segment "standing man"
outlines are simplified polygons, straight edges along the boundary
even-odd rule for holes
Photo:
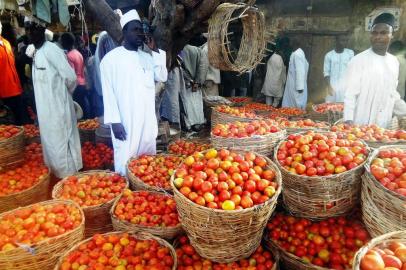
[[[18,75],[16,69],[14,56],[12,48],[10,44],[6,39],[1,36],[2,32],[2,25],[0,21],[0,65],[1,69],[0,82],[0,97],[6,106],[8,106],[14,115],[15,119],[17,125],[23,125],[23,117],[24,115],[22,97],[22,89]]]
[[[63,178],[75,173],[82,168],[81,148],[77,123],[72,97],[72,93],[76,85],[76,75],[67,60],[65,53],[55,44],[45,40],[45,28],[32,22],[27,33],[29,38],[34,45],[36,50],[33,62],[32,75],[36,105],[44,157],[46,163],[56,177]]]
[[[158,50],[152,38],[145,39],[143,28],[140,18],[136,10],[132,10],[121,16],[120,23],[123,29],[124,45],[109,52],[103,59],[100,65],[104,107],[104,122],[111,125],[114,151],[115,170],[124,175],[126,171],[126,164],[130,157],[145,154],[156,154],[156,140],[158,129],[155,111],[155,82],[163,82],[167,81],[166,57],[165,52],[157,53]],[[144,41],[152,51],[148,52],[142,50]]]
[[[406,103],[401,99],[397,89],[399,74],[399,63],[395,56],[388,53],[388,48],[393,35],[394,15],[387,13],[383,13],[374,20],[370,36],[371,48],[364,51],[353,58],[348,65],[348,69],[344,78],[346,83],[345,89],[344,110],[344,119],[346,123],[363,125],[370,124],[376,124],[381,127],[385,128],[390,124],[393,114],[398,115],[406,115]]]
[[[327,53],[324,59],[324,77],[327,85],[328,93],[326,97],[326,102],[344,102],[344,91],[342,78],[346,70],[347,66],[349,62],[354,56],[354,51],[346,48],[348,41],[348,37],[344,35],[337,35],[336,38],[336,42],[335,49]]]
[[[264,83],[261,91],[265,96],[266,100],[266,104],[271,105],[274,107],[278,106],[282,98],[285,84],[286,80],[286,68],[283,61],[278,48],[276,48],[275,51],[270,58],[267,63],[267,69]]]
[[[309,65],[306,59],[304,52],[300,47],[299,41],[297,39],[293,39],[291,43],[293,50],[293,52],[290,57],[289,66],[286,85],[282,103],[282,107],[294,107],[302,109],[306,109],[307,99],[307,80]]]

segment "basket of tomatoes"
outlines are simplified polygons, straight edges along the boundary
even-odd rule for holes
[[[405,214],[406,206],[406,146],[393,145],[381,147],[375,150],[371,155],[365,167],[365,173],[363,177],[362,192],[361,194],[363,219],[369,231],[374,237],[394,231],[406,230],[406,218]]]
[[[296,215],[307,218],[321,219],[329,217],[343,215],[351,212],[359,202],[359,195],[361,187],[361,176],[364,171],[364,166],[369,153],[369,147],[359,139],[351,140],[347,139],[345,134],[328,132],[311,132],[292,134],[288,136],[286,140],[280,142],[275,150],[274,159],[282,174],[284,187],[282,191],[284,203],[288,210]]]
[[[71,201],[57,200],[50,200],[31,205],[0,214],[0,269],[9,270],[39,270],[52,269],[61,255],[74,245],[82,240],[84,235],[84,224],[85,220],[83,212],[77,204]]]
[[[66,177],[57,183],[54,187],[52,193],[52,198],[57,199],[72,200],[79,204],[83,210],[86,218],[86,236],[90,236],[96,233],[101,233],[113,230],[110,214],[110,210],[116,198],[122,193],[124,189],[128,187],[128,183],[126,179],[118,174],[109,171],[93,170]]]
[[[40,144],[41,142],[39,127],[33,124],[27,124],[22,127],[24,128],[25,142],[27,144],[36,143]]]
[[[271,160],[261,155],[251,152],[240,152],[223,149],[210,149],[204,152],[198,152],[186,158],[182,164],[171,177],[171,183],[181,223],[183,228],[189,237],[191,244],[201,256],[216,262],[227,263],[245,258],[256,250],[260,244],[263,231],[267,221],[275,208],[281,189],[281,176],[279,171]]]
[[[77,123],[77,126],[79,130],[80,139],[82,144],[89,141],[94,143],[96,138],[96,129],[100,127],[100,124],[98,118],[93,118],[95,119],[89,119],[81,121]]]
[[[337,217],[331,218],[321,221],[312,221],[308,219],[295,217],[287,214],[277,213],[268,222],[266,231],[264,234],[264,244],[266,249],[279,253],[281,263],[284,269],[307,270],[351,269],[355,252],[366,243],[369,241],[370,237],[367,231],[363,225],[355,216],[347,217]]]
[[[353,270],[377,270],[381,269],[388,270],[402,270],[406,268],[406,231],[394,231],[374,238],[360,249],[357,252],[354,259]]]
[[[344,117],[343,116],[344,105],[345,104],[337,102],[339,103],[331,103],[313,104],[312,107],[313,112],[309,113],[309,117],[313,120],[318,121],[325,121],[331,124],[335,123],[335,122]]]
[[[173,174],[178,165],[182,162],[183,158],[179,156],[167,154],[160,154],[158,155],[143,155],[137,158],[133,158],[128,161],[127,166],[127,173],[132,189],[137,190],[143,190],[172,192],[170,184],[170,178]]]
[[[0,171],[17,166],[24,162],[24,151],[25,141],[24,132],[24,128],[22,127],[11,125],[0,125]]]
[[[191,155],[195,152],[200,152],[206,150],[211,147],[211,144],[209,139],[205,138],[193,138],[189,139],[178,139],[170,143],[168,147],[168,151],[170,154],[177,155],[186,156]]]
[[[274,147],[286,134],[286,131],[279,128],[279,125],[274,121],[269,119],[267,120],[254,120],[250,122],[233,122],[225,124],[218,124],[213,127],[211,133],[211,141],[214,148],[225,148],[244,151],[252,151],[267,156],[272,155]]]
[[[316,131],[327,131],[330,129],[330,125],[326,122],[319,122],[308,119],[289,120],[285,118],[277,118],[276,120],[281,128],[285,128],[287,133],[287,134],[291,134],[309,131],[313,130]]]
[[[191,244],[187,236],[181,236],[174,241],[174,246],[178,260],[178,270],[199,269],[231,270],[248,270],[246,269],[255,270],[278,270],[278,255],[272,251],[265,250],[261,245],[251,254],[247,254],[246,258],[241,259],[230,263],[219,263],[211,261],[199,255]]]
[[[213,108],[211,118],[211,126],[213,127],[218,124],[226,124],[230,122],[240,121],[241,122],[249,122],[256,119],[262,118],[258,116],[253,110],[244,108],[245,107],[231,107],[226,105],[222,105]]]
[[[43,162],[42,149],[40,144],[33,143],[25,147],[25,158],[23,164],[0,173],[0,212],[8,211],[19,207],[24,206],[45,200],[47,199],[50,180],[50,172]]]
[[[119,231],[142,231],[169,240],[174,238],[183,232],[182,227],[179,221],[178,214],[176,208],[176,203],[172,195],[153,191],[133,191],[126,189],[120,197],[115,202],[110,212],[114,230]]]
[[[129,233],[123,232],[110,232],[103,234],[96,234],[72,247],[61,257],[54,268],[47,268],[56,270],[75,269],[113,269],[117,270],[136,269],[152,269],[173,270],[177,270],[177,258],[175,250],[169,243],[162,239],[147,233],[139,232],[133,232]]]

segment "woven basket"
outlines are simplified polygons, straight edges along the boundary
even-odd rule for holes
[[[301,258],[298,257],[293,254],[286,251],[277,244],[270,240],[265,237],[264,238],[264,245],[266,249],[272,252],[273,252],[273,254],[277,253],[281,262],[283,269],[290,270],[330,270],[330,269],[318,266],[304,262]]]
[[[221,70],[235,71],[241,73],[249,71],[255,68],[262,60],[265,54],[265,50],[267,45],[265,27],[265,15],[255,7],[240,3],[238,4],[224,3],[217,7],[216,11],[212,15],[209,21],[208,54],[211,65]],[[241,41],[237,52],[233,51],[233,45],[230,41],[231,36],[235,33],[229,34],[229,24],[241,23],[243,30]]]
[[[4,196],[0,196],[0,213],[11,210],[16,208],[25,206],[46,200],[48,197],[48,193],[50,182],[50,171],[48,174],[41,176],[39,182],[33,186],[27,189],[20,192],[11,194]]]
[[[85,227],[85,234],[87,238],[97,233],[103,233],[108,232],[113,230],[110,214],[110,209],[114,203],[115,199],[100,205],[91,206],[87,206],[81,207],[85,215],[86,220]],[[62,192],[63,185],[67,180],[67,178],[64,178],[55,185],[52,192],[52,198],[57,199],[60,195],[61,190]],[[96,170],[92,170],[90,171],[74,174],[78,177],[99,173],[114,174],[110,171]],[[126,186],[128,188],[128,181]]]
[[[242,151],[248,151],[255,152],[267,156],[271,156],[274,148],[278,142],[286,136],[286,130],[282,130],[276,133],[272,133],[262,136],[254,136],[246,138],[226,138],[218,136],[211,134],[211,141],[214,148],[225,148]]]
[[[211,127],[213,128],[215,125],[220,124],[227,124],[227,123],[239,121],[240,122],[250,122],[256,119],[261,119],[260,117],[253,119],[254,118],[249,118],[239,117],[224,113],[220,112],[213,108],[212,110],[211,119]]]
[[[0,140],[0,171],[6,170],[6,169],[18,166],[24,162],[24,154],[25,140],[24,131],[23,127],[17,127],[21,130],[17,134],[10,138],[6,139]]]
[[[406,116],[401,116],[403,117],[398,117],[399,129],[404,130],[406,130]]]
[[[130,158],[126,165],[127,176],[129,180],[131,188],[134,190],[139,190],[154,191],[168,193],[172,193],[172,188],[164,188],[155,186],[151,186],[142,181],[141,179],[136,176],[135,175],[129,168],[129,163],[133,160],[138,158]],[[156,156],[175,156],[177,155],[167,154],[160,154]]]
[[[386,146],[375,150],[370,156],[365,167],[365,172],[363,179],[361,198],[362,204],[362,214],[363,220],[370,234],[374,237],[390,232],[402,230],[406,230],[406,197],[400,195],[383,187],[381,183],[375,179],[375,177],[371,174],[370,167],[371,162],[376,158],[380,150],[393,148],[396,147],[406,151],[406,146],[399,146]]]
[[[282,175],[284,187],[282,193],[284,202],[286,209],[294,215],[314,220],[344,215],[352,212],[359,202],[359,195],[361,187],[361,176],[364,171],[363,165],[366,161],[354,169],[338,174],[327,176],[309,176],[293,174],[281,166],[277,158],[278,151],[283,141],[281,141],[276,148],[274,152],[274,159],[276,164],[280,170]]]
[[[395,241],[402,243],[406,246],[406,231],[404,230],[402,231],[396,231],[381,235],[373,239],[365,245],[360,249],[358,251],[355,255],[353,263],[353,270],[360,270],[360,264],[362,259],[366,254],[369,250],[382,244],[385,245],[385,244],[390,242]]]
[[[168,248],[169,249],[173,259],[174,264],[172,268],[172,270],[176,270],[177,268],[177,258],[176,253],[174,249],[171,244],[170,244],[166,241],[162,239],[145,232],[130,232],[129,235],[139,240],[153,240],[157,241],[160,245]],[[89,238],[79,243],[78,243],[65,252],[59,259],[57,263],[54,267],[55,268],[40,269],[42,270],[46,270],[51,269],[56,270],[60,270],[64,259],[67,256],[72,252],[79,248],[82,245],[90,241],[91,239]],[[120,232],[110,232],[103,234],[103,236],[114,235],[119,235],[127,232],[123,232],[119,231]],[[142,269],[149,269],[146,267]]]
[[[326,119],[322,121],[326,121],[332,124],[339,120],[343,118],[343,111],[337,111],[327,110],[326,112],[322,113],[321,113],[317,111],[317,106],[320,104],[313,104],[312,106],[313,112],[310,114],[308,114],[312,117],[319,118],[323,118]],[[310,119],[314,120],[312,118]]]
[[[281,191],[281,176],[279,170],[270,159],[264,157],[267,161],[268,167],[276,172],[276,180],[278,187],[274,196],[263,204],[252,207],[247,209],[228,211],[207,208],[196,204],[180,193],[174,185],[174,174],[171,179],[171,185],[174,191],[175,199],[181,223],[192,245],[201,256],[215,262],[226,263],[236,261],[250,256],[257,248],[260,244],[263,231],[269,218],[275,209],[278,197]]]
[[[306,128],[286,128],[287,135],[298,133],[306,132],[310,131],[319,132],[326,132],[330,129],[328,127],[324,128],[316,127],[318,128],[308,127]]]
[[[187,9],[192,9],[198,5],[203,0],[179,0],[179,2],[183,4]]]
[[[116,199],[110,211],[111,218],[114,230],[117,231],[137,231],[149,233],[158,237],[169,240],[173,239],[179,235],[183,232],[182,226],[180,223],[176,226],[170,227],[156,227],[139,225],[133,224],[127,221],[118,219],[114,213],[114,211],[118,203],[122,196]],[[153,193],[167,196],[174,197],[171,195],[153,191],[149,191],[149,193]],[[140,191],[135,191],[132,193],[136,193]]]
[[[96,137],[95,130],[79,129],[79,132],[80,140],[82,144],[89,141],[90,142],[95,143]]]
[[[84,235],[84,226],[85,218],[81,209],[82,221],[81,225],[73,230],[52,238],[41,241],[30,246],[30,248],[33,250],[31,254],[26,248],[18,248],[8,251],[0,251],[0,269],[5,270],[45,270],[52,269],[61,255],[66,252],[69,248],[82,240]],[[71,201],[55,200],[51,200],[38,203],[41,205],[47,205],[61,203],[73,205],[80,209],[80,207],[75,203]],[[13,211],[1,214],[0,217],[12,212]]]

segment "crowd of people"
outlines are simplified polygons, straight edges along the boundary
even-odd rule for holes
[[[87,41],[70,33],[52,34],[41,24],[25,20],[25,34],[14,49],[2,35],[0,23],[0,64],[2,71],[0,78],[0,99],[14,114],[16,124],[20,125],[29,122],[27,107],[31,105],[36,113],[46,162],[56,176],[62,178],[81,169],[82,163],[76,111],[74,101],[83,109],[83,118],[101,117],[103,124],[111,127],[116,171],[125,174],[125,164],[130,157],[145,154],[155,154],[159,118],[181,125],[183,129],[199,131],[206,122],[203,111],[203,97],[215,96],[247,95],[249,84],[253,77],[252,73],[239,74],[220,71],[209,64],[207,40],[192,42],[184,47],[171,67],[167,68],[166,52],[158,48],[152,36],[152,30],[141,19],[136,10],[131,10],[120,17],[124,40],[122,44],[117,44],[106,32],[102,32]],[[344,102],[344,119],[347,123],[388,125],[393,115],[406,115],[405,90],[405,57],[402,42],[393,42],[391,48],[396,56],[387,53],[393,37],[394,16],[385,13],[375,19],[371,32],[371,48],[356,55],[347,47],[348,35],[337,35],[335,48],[326,54],[324,61],[324,76],[327,87],[326,102]],[[267,59],[266,71],[261,90],[267,104],[274,106],[306,108],[308,101],[308,89],[307,84],[309,65],[300,40],[280,38]],[[22,96],[26,89],[33,89],[35,104],[28,104]],[[26,72],[26,66],[31,67],[31,72]],[[89,51],[86,41],[91,44]]]

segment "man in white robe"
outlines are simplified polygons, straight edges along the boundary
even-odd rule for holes
[[[221,82],[220,70],[212,66],[209,61],[208,54],[208,44],[207,42],[201,47],[201,51],[202,55],[200,61],[200,69],[202,69],[204,79],[205,79],[203,87],[203,94],[205,97],[210,96],[218,96],[219,94],[219,86]]]
[[[348,41],[348,37],[344,35],[338,35],[336,38],[336,42],[335,49],[327,53],[324,59],[324,76],[327,86],[328,94],[326,97],[326,102],[344,102],[344,90],[342,78],[345,73],[347,66],[349,62],[354,56],[354,51],[350,49],[346,48]]]
[[[36,50],[33,62],[32,74],[37,113],[45,162],[55,176],[61,178],[71,175],[75,173],[82,168],[81,148],[79,135],[77,127],[77,121],[72,98],[72,93],[76,86],[76,76],[74,71],[69,64],[65,54],[58,46],[51,42],[45,41],[45,28],[32,23],[28,29],[28,35],[34,45]]]
[[[122,175],[126,175],[126,164],[130,157],[146,154],[156,154],[156,139],[158,132],[158,128],[155,111],[155,82],[163,82],[167,81],[166,57],[165,53],[157,49],[152,39],[144,37],[142,25],[137,11],[131,10],[122,16],[120,22],[123,29],[124,45],[116,48],[108,53],[103,59],[100,65],[104,108],[104,122],[112,126],[112,138],[114,150],[115,170]],[[141,48],[145,40],[152,52],[145,52]]]
[[[346,83],[344,105],[344,119],[346,123],[363,125],[368,124],[376,124],[381,127],[385,128],[389,126],[393,114],[398,115],[406,115],[406,103],[401,99],[397,89],[399,70],[399,63],[396,57],[387,52],[392,37],[394,20],[393,14],[385,13],[378,16],[374,21],[370,36],[371,47],[353,58],[348,65],[348,69],[344,78]]]
[[[308,92],[307,94],[307,80],[309,65],[306,59],[304,52],[300,47],[298,39],[292,41],[293,52],[290,57],[289,64],[287,79],[282,103],[282,107],[294,107],[302,109],[306,108]]]
[[[286,79],[286,68],[280,55],[278,50],[276,50],[269,59],[267,63],[267,69],[265,78],[261,93],[265,95],[266,100],[266,104],[271,105],[274,107],[278,106],[283,95]]]

